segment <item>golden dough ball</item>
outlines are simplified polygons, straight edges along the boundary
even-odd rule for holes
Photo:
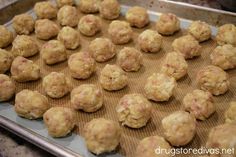
[[[229,44],[228,44],[221,46],[217,46],[213,51],[210,56],[210,57],[212,64],[221,68],[224,70],[233,69],[236,67],[236,47],[233,46]]]
[[[73,89],[71,93],[71,103],[74,109],[78,109],[82,110],[86,112],[94,112],[100,109],[103,105],[103,103],[104,99],[103,94],[101,89],[95,85],[91,84],[83,84]]]
[[[64,61],[68,58],[67,57],[66,49],[63,43],[57,40],[51,40],[49,41],[43,45],[40,52],[43,60],[44,60],[45,63],[49,65],[59,63]]]
[[[43,115],[49,108],[50,107],[49,104],[47,97],[43,95],[36,91],[32,91],[27,89],[25,89],[16,94],[15,100],[15,104],[14,108],[16,113],[20,116],[29,119],[37,119],[43,117]]]
[[[101,5],[100,3],[99,11],[102,18],[110,20],[113,20],[119,17],[121,9],[119,2],[116,0],[102,0]]]
[[[108,29],[108,33],[113,43],[118,45],[125,44],[132,40],[132,35],[133,33],[132,28],[131,28],[129,23],[125,21],[115,20],[111,22]]]
[[[1,33],[0,38],[0,48],[2,48],[6,47],[10,44],[12,43],[13,39],[13,33],[6,28],[5,26],[1,25],[0,26],[0,35]]]
[[[99,11],[99,7],[101,2],[100,0],[80,0],[79,3],[79,7],[81,12],[86,13],[97,13]]]
[[[193,36],[189,35],[185,35],[185,36],[180,37],[174,40],[172,44],[172,46],[175,52],[176,51],[182,53],[184,55],[185,59],[190,59],[201,55],[201,45],[200,47],[199,43]]]
[[[40,78],[40,70],[39,66],[32,61],[25,58],[21,56],[17,56],[13,61],[11,67],[11,72],[12,78],[18,82],[27,82],[37,80]]]
[[[54,98],[60,98],[64,96],[70,92],[71,83],[69,79],[66,77],[64,73],[56,72],[52,72],[43,78],[43,88],[45,92],[49,97]]]
[[[2,74],[6,72],[10,69],[12,62],[14,58],[12,54],[10,54],[12,53],[0,48],[0,74]]]
[[[46,126],[49,134],[53,137],[63,137],[67,135],[72,131],[76,124],[76,112],[73,110],[69,108],[63,107],[53,107],[48,110],[47,110],[43,116],[43,119]]]
[[[162,126],[164,130],[165,139],[170,142],[172,146],[183,146],[187,144],[192,140],[196,133],[196,121],[195,117],[187,112],[183,111],[176,111],[162,119]]]
[[[21,15],[16,15],[13,19],[13,27],[16,33],[21,35],[22,34],[29,35],[32,31],[33,33],[34,27],[35,22],[33,18],[33,17],[27,14],[19,14]]]
[[[162,36],[157,32],[153,30],[147,29],[149,30],[146,30],[139,35],[138,40],[139,47],[140,47],[142,51],[147,52],[155,53],[159,51],[161,49],[162,43]]]
[[[88,36],[93,36],[97,33],[101,31],[102,23],[100,17],[98,17],[94,15],[86,15],[82,17],[79,22],[78,27],[79,30],[83,35]]]
[[[15,84],[9,76],[4,74],[0,74],[0,102],[7,101],[13,97],[15,93],[15,89],[16,90]]]
[[[210,25],[202,21],[193,21],[188,28],[188,32],[196,39],[200,42],[206,41],[207,40],[211,38],[211,29]]]
[[[116,108],[116,110],[118,118],[122,125],[125,125],[132,128],[140,128],[146,126],[147,122],[150,120],[152,112],[152,104],[141,94],[133,93],[135,94],[128,94],[123,96],[120,100]]]
[[[218,45],[230,44],[236,46],[236,29],[235,25],[231,24],[227,24],[220,26],[218,29],[217,35],[216,36],[216,40]]]
[[[149,77],[148,77],[146,82],[145,85],[144,90],[147,98],[154,101],[168,101],[169,99],[173,94],[173,92],[177,85],[175,78],[162,73],[154,73]]]
[[[88,150],[97,155],[107,152],[111,152],[115,150],[119,144],[120,143],[121,133],[121,129],[118,123],[115,122],[111,120],[109,120],[102,118],[96,118],[87,123],[84,127],[83,131],[86,144]]]
[[[171,35],[180,30],[180,21],[177,16],[171,13],[167,13],[165,14],[161,14],[156,24],[156,28],[159,33],[163,35]]]
[[[137,71],[141,68],[143,60],[143,56],[141,52],[138,50],[134,48],[130,47],[125,47],[118,53],[117,58],[117,63],[123,70],[128,72]]]
[[[116,54],[116,48],[114,44],[112,43],[110,39],[106,38],[97,38],[95,39],[91,42],[89,46],[89,50],[91,54],[92,57],[98,62],[104,62],[109,60],[115,56]]]
[[[138,28],[143,28],[145,26],[149,23],[149,16],[147,12],[147,9],[146,9],[142,7],[136,6],[132,7],[127,11],[127,12],[125,16],[127,21],[129,22],[131,26],[134,26]]]
[[[119,90],[125,87],[128,83],[128,79],[127,75],[119,66],[115,65],[113,65],[107,64],[102,70],[100,74],[99,83],[100,81],[101,86],[105,89],[109,91],[114,91]]]
[[[211,93],[210,92],[197,89],[193,91],[192,92],[187,94],[183,99],[183,106],[184,110],[189,112],[193,114],[194,115],[196,119],[203,120],[205,120],[212,115],[215,111],[215,107],[213,97]]]
[[[57,10],[58,11],[56,6],[55,6],[49,1],[45,1],[43,2],[37,2],[34,7],[34,11],[38,19],[51,19],[56,18],[57,14]]]
[[[75,53],[70,56],[68,60],[68,64],[71,75],[73,78],[82,79],[86,79],[90,77],[96,70],[96,66],[95,61],[87,52],[78,52],[80,53]]]
[[[58,25],[54,22],[50,20],[46,19],[40,19],[42,20],[37,20],[35,24],[35,31],[36,37],[43,40],[47,40],[54,37],[58,35],[60,29]]]
[[[39,52],[39,48],[36,41],[33,37],[25,35],[17,35],[17,36],[14,40],[12,44],[12,50],[11,50],[14,56],[17,56],[30,57],[38,53]]]
[[[230,101],[229,107],[225,112],[225,122],[228,123],[235,123],[236,121],[236,101],[232,101],[231,103]]]
[[[197,83],[200,89],[207,91],[208,91],[214,95],[219,95],[223,94],[228,91],[230,84],[229,77],[227,73],[220,68],[213,65],[208,65],[210,66],[205,67],[198,72],[196,77]]]
[[[66,5],[62,7],[61,7],[58,12],[57,15],[57,19],[59,23],[63,26],[68,26],[73,27],[77,25],[78,23],[78,19],[79,19],[78,15],[78,11],[77,11],[76,7],[70,6],[71,5]]]
[[[70,6],[74,5],[74,0],[56,0],[57,6],[60,8],[66,5],[70,5]]]

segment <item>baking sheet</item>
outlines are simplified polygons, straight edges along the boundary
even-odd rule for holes
[[[120,98],[126,94],[135,92],[144,94],[143,89],[146,78],[154,72],[159,72],[161,63],[166,54],[172,50],[171,46],[172,40],[187,33],[183,30],[188,26],[190,21],[181,19],[181,31],[172,36],[163,36],[163,46],[161,51],[155,54],[143,53],[144,60],[143,64],[144,66],[138,72],[132,73],[127,73],[129,78],[128,87],[122,90],[114,92],[110,92],[104,91],[105,100],[103,108],[94,113],[87,113],[79,111],[77,114],[77,126],[71,136],[68,136],[64,138],[51,138],[47,133],[47,131],[42,121],[38,120],[32,121],[18,117],[13,110],[13,106],[3,102],[0,106],[0,115],[1,115],[42,136],[47,138],[54,143],[54,142],[79,154],[84,157],[94,157],[94,155],[87,151],[84,141],[81,135],[84,124],[94,118],[103,117],[117,121],[115,108]],[[172,98],[168,102],[158,103],[152,102],[154,109],[151,120],[147,125],[147,126],[140,129],[131,129],[126,127],[122,127],[123,137],[122,135],[121,143],[117,150],[118,154],[115,152],[103,155],[109,157],[115,157],[122,156],[133,157],[138,142],[145,137],[155,135],[159,135],[163,136],[163,131],[161,127],[161,122],[162,118],[180,109],[182,100],[185,94],[196,88],[196,84],[195,80],[197,71],[210,63],[209,55],[216,45],[215,40],[211,40],[201,43],[202,48],[202,56],[188,61],[189,67],[188,74],[189,75],[178,81],[178,86]],[[205,145],[209,129],[219,124],[223,123],[223,113],[228,108],[228,101],[235,100],[236,88],[236,70],[230,70],[229,72],[231,84],[230,89],[225,95],[215,97],[216,113],[207,120],[202,122],[200,121],[197,122],[197,134],[191,143],[186,146],[188,148],[197,148]],[[64,72],[66,76],[71,77],[67,66],[67,62],[60,63],[52,66],[45,65],[39,55],[29,58],[37,63],[41,68],[42,77],[53,71]],[[107,28],[110,22],[111,21],[103,20],[103,25],[102,32],[93,37],[87,37],[81,36],[81,47],[74,51],[68,51],[68,56],[73,53],[79,51],[86,51],[88,47],[88,43],[97,37],[108,37]],[[74,87],[86,83],[93,83],[98,85],[98,77],[101,69],[107,64],[115,64],[116,58],[115,58],[105,63],[97,63],[97,72],[89,80],[81,80],[71,79]],[[27,83],[16,83],[18,92],[25,88],[33,90],[37,90],[41,93],[45,94],[42,88],[42,79],[38,81]],[[143,29],[137,29],[133,28],[134,33],[133,37],[133,41],[128,44],[117,46],[117,52],[125,46],[133,46],[139,48],[136,41],[138,35],[144,30],[150,28],[154,29],[154,23],[152,23]],[[48,98],[51,105],[54,106],[70,106],[70,94],[60,99],[54,99]],[[149,12],[151,21],[156,21],[159,14],[154,12]],[[122,15],[127,11],[127,6],[122,6]],[[213,34],[214,36],[216,33],[216,28],[212,26]],[[42,45],[45,41],[38,40],[38,44]],[[5,24],[10,27],[11,22]],[[84,14],[79,13],[81,17]],[[119,18],[122,20],[125,18],[121,17]],[[11,104],[15,104],[12,100]],[[29,13],[33,14],[31,10]]]

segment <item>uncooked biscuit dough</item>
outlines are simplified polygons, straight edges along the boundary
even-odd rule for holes
[[[35,13],[39,20],[40,19],[51,19],[56,18],[57,14],[57,8],[49,1],[46,1],[42,2],[37,2],[34,7],[34,11]]]
[[[13,20],[13,27],[16,33],[18,34],[22,34],[29,35],[32,31],[33,33],[34,27],[35,22],[33,18],[33,17],[27,14],[19,14],[21,15],[17,15],[13,18],[12,22]]]
[[[12,43],[13,39],[13,33],[8,30],[5,26],[1,25],[0,26],[0,35],[1,33],[0,38],[0,48],[2,48],[6,47],[10,44]]]
[[[101,17],[105,18],[103,19],[113,20],[119,17],[121,8],[119,2],[116,0],[103,0],[100,5],[99,10],[99,14],[100,12]]]
[[[99,10],[100,2],[102,1],[98,0],[80,0],[79,3],[79,7],[81,12],[86,13],[97,13]]]
[[[97,16],[93,15],[85,15],[87,16],[83,16],[80,20],[78,26],[78,28],[83,35],[88,36],[93,36],[100,31],[101,31],[102,25],[101,19]]]
[[[77,25],[78,23],[78,19],[79,19],[78,15],[78,11],[77,11],[76,7],[70,6],[71,5],[66,5],[62,7],[61,7],[58,12],[57,15],[57,19],[59,23],[63,26],[68,26],[73,27]]]
[[[218,29],[217,35],[216,36],[216,40],[219,45],[230,44],[236,46],[236,26],[232,24],[227,24],[220,26]]]
[[[57,6],[60,8],[66,5],[72,5],[70,6],[74,5],[74,0],[56,0]]]
[[[10,99],[14,96],[16,87],[15,88],[15,83],[12,81],[10,77],[4,74],[0,74],[0,102],[6,101]]]
[[[10,69],[12,62],[14,58],[12,54],[10,54],[12,53],[0,48],[0,74],[2,74],[6,72]]]
[[[236,101],[232,101],[231,103],[230,101],[229,108],[226,110],[225,115],[225,122],[228,123],[235,123],[236,121]]]
[[[207,40],[211,38],[211,30],[210,25],[202,21],[193,21],[190,25],[188,29],[188,32],[196,39],[200,42],[206,41]]]

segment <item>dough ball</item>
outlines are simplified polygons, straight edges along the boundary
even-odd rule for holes
[[[115,65],[113,65],[107,64],[102,70],[100,76],[99,81],[102,87],[107,90],[110,91],[120,90],[121,89],[128,85],[128,79],[127,75],[119,66]]]
[[[22,34],[29,35],[32,31],[33,33],[34,27],[35,22],[33,18],[33,17],[27,14],[19,14],[21,15],[16,15],[13,19],[13,27],[16,33],[18,34]]]
[[[2,74],[6,72],[10,69],[12,62],[14,58],[12,54],[9,52],[5,50],[0,48],[0,74]]]
[[[47,40],[56,36],[57,36],[58,32],[59,34],[59,30],[60,30],[58,25],[54,22],[50,20],[46,19],[41,19],[43,20],[37,20],[35,24],[35,31],[36,37],[43,40]]]
[[[187,74],[188,66],[188,64],[182,54],[175,52],[170,52],[172,53],[168,53],[162,64],[161,71],[163,73],[164,73],[169,76],[173,77],[177,80],[178,80],[183,77]]]
[[[116,108],[117,115],[119,120],[122,124],[132,128],[140,128],[144,126],[146,126],[147,123],[151,117],[152,109],[152,105],[142,94],[138,94],[134,93],[136,94],[128,94],[122,97],[119,102]]]
[[[77,25],[78,23],[78,12],[76,8],[77,7],[69,6],[71,5],[66,5],[61,8],[59,10],[57,14],[57,19],[59,23],[63,26],[68,26],[73,27]]]
[[[183,146],[187,144],[192,140],[195,135],[196,131],[196,121],[195,117],[187,112],[183,111],[176,111],[174,112],[168,116],[162,119],[162,126],[164,130],[165,139],[171,143],[171,145],[176,146]]]
[[[143,8],[144,7],[135,6],[133,7],[132,7],[127,11],[126,16],[125,15],[127,21],[129,22],[131,26],[134,26],[138,28],[142,28],[148,24],[149,22],[149,16],[147,12],[147,9]]]
[[[170,151],[171,147],[169,144],[163,137],[157,135],[155,136],[150,136],[145,138],[141,140],[136,148],[136,150],[135,157],[171,157],[171,154],[168,154],[164,152],[159,154],[158,154],[154,151],[159,148],[165,150]]]
[[[103,19],[113,20],[119,17],[121,8],[119,2],[116,0],[102,0],[101,4],[100,5],[99,10],[101,17],[105,18]]]
[[[0,102],[6,101],[13,97],[15,93],[15,88],[16,90],[15,84],[11,79],[10,77],[4,74],[0,74]]]
[[[210,56],[212,64],[218,66],[223,69],[225,70],[232,69],[236,67],[236,47],[233,47],[232,45],[226,44],[228,45],[218,46],[213,50],[213,51]]]
[[[80,0],[79,3],[79,7],[81,12],[86,13],[97,13],[99,11],[100,1],[101,0]]]
[[[45,1],[43,2],[37,2],[34,7],[34,11],[36,15],[39,19],[51,19],[56,18],[57,14],[57,8],[49,1]]]
[[[25,82],[37,80],[40,78],[40,70],[39,66],[32,61],[25,58],[21,56],[17,56],[13,61],[11,67],[11,72],[12,78],[18,82]]]
[[[119,126],[119,124],[111,120],[109,120],[102,118],[96,118],[87,123],[84,127],[83,131],[85,140],[88,150],[92,152],[97,155],[107,152],[111,152],[116,149],[116,148],[119,144],[121,136],[121,129]]]
[[[138,50],[134,48],[130,47],[124,47],[118,54],[117,58],[117,62],[120,67],[124,70],[128,72],[131,71],[138,71],[142,65],[143,57],[142,53]]]
[[[47,97],[43,95],[36,91],[32,91],[27,89],[25,89],[16,94],[15,100],[15,104],[14,109],[15,107],[15,112],[20,116],[29,119],[35,119],[43,117],[43,115],[49,108],[50,107],[49,104]]]
[[[80,44],[80,36],[78,31],[68,26],[66,26],[62,28],[59,33],[57,37],[57,39],[63,43],[67,50],[68,49],[73,49],[71,50],[78,48]]]
[[[196,77],[198,86],[203,90],[208,91],[214,95],[218,95],[223,94],[228,91],[230,85],[229,78],[228,74],[220,68],[212,65],[205,67],[198,72]]]
[[[225,115],[225,122],[228,123],[235,123],[236,121],[236,101],[232,101],[230,104],[228,109],[226,110]]]
[[[86,112],[94,112],[98,110],[102,107],[104,98],[103,99],[103,94],[101,89],[95,85],[91,84],[83,84],[73,89],[71,93],[71,102],[72,106],[76,109],[80,109]]]
[[[78,26],[78,28],[83,35],[89,36],[93,36],[100,31],[101,31],[101,19],[98,17],[94,15],[85,15],[87,16],[83,16],[80,20]]]
[[[96,70],[96,66],[95,61],[87,52],[78,52],[80,53],[75,53],[70,56],[68,61],[68,65],[71,73],[71,75],[73,78],[82,79],[86,79],[90,77]]]
[[[110,39],[106,38],[97,38],[91,42],[89,46],[89,50],[93,58],[98,62],[104,62],[109,60],[115,56],[116,54],[116,50],[115,46],[111,41]]]
[[[12,44],[12,50],[11,50],[14,55],[14,56],[18,56],[29,57],[34,55],[38,53],[39,52],[39,48],[37,44],[35,39],[33,37],[25,35],[17,35],[17,36],[14,40]]]
[[[74,5],[74,0],[56,0],[58,8],[59,7],[60,8],[66,5],[70,5],[70,6]]]
[[[202,21],[193,21],[190,25],[188,29],[188,32],[196,39],[200,42],[206,41],[207,40],[211,38],[211,30],[210,25]]]
[[[6,47],[10,44],[12,43],[13,39],[13,33],[8,30],[5,26],[1,25],[0,26],[0,35],[1,33],[0,38],[0,48],[2,48]]]
[[[66,77],[64,73],[54,72],[52,72],[43,78],[43,86],[44,90],[49,97],[54,98],[60,98],[64,96],[70,92],[70,84],[71,86],[69,79]]]
[[[64,107],[53,107],[48,110],[47,110],[43,116],[43,119],[46,126],[48,130],[48,133],[53,137],[63,137],[67,135],[72,131],[76,124],[76,113],[72,109]]]
[[[161,73],[154,73],[149,77],[148,78],[144,88],[145,93],[147,98],[154,101],[168,101],[169,99],[173,94],[173,92],[177,84],[174,78],[165,74]]]
[[[45,62],[47,64],[52,65],[50,64],[55,64],[66,60],[67,58],[66,48],[65,47],[63,43],[57,40],[51,40],[49,41],[42,46],[41,51],[42,58]]]
[[[125,44],[132,40],[132,35],[133,33],[132,28],[131,28],[129,23],[125,21],[115,20],[111,22],[108,29],[108,33],[111,39],[114,44]]]
[[[174,40],[172,44],[172,46],[175,52],[176,51],[182,53],[184,55],[185,59],[190,59],[201,55],[201,45],[200,47],[199,43],[193,36],[189,35],[185,35],[185,36],[180,37]]]
[[[159,19],[156,24],[156,28],[159,33],[163,35],[171,35],[180,30],[180,21],[177,16],[171,13],[167,13],[165,14],[161,14],[159,18]]]
[[[227,24],[220,26],[218,29],[217,35],[216,36],[216,40],[219,45],[230,44],[236,46],[236,29],[235,25],[231,24]]]
[[[194,115],[196,119],[202,120],[206,120],[209,116],[215,112],[215,107],[213,97],[211,93],[210,92],[197,89],[190,93],[189,93],[184,97],[183,102],[183,106],[184,110],[188,111],[189,112]]]

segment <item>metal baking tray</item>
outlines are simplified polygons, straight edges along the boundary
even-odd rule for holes
[[[76,134],[72,133],[72,135],[64,138],[53,138],[49,136],[46,129],[41,120],[31,121],[17,116],[14,110],[13,106],[8,103],[0,103],[0,126],[16,134],[30,142],[53,154],[57,156],[63,156],[70,157],[74,156],[83,157],[96,157],[87,150],[84,141],[82,137]],[[122,5],[122,15],[126,12],[129,6],[139,5],[149,9],[150,19],[155,22],[161,12],[171,12],[182,18],[181,19],[181,27],[186,28],[192,20],[202,20],[207,22],[212,25],[213,35],[217,34],[216,33],[216,26],[218,26],[227,23],[236,23],[236,14],[234,13],[219,10],[201,7],[178,2],[159,0],[134,0],[130,1],[124,0],[119,0]],[[11,18],[15,15],[20,13],[27,12],[33,15],[32,7],[38,0],[14,0],[14,3],[11,4],[0,9],[0,24],[4,24],[9,27],[11,23]],[[105,157],[121,157],[122,155],[115,153],[107,154],[101,156]]]

